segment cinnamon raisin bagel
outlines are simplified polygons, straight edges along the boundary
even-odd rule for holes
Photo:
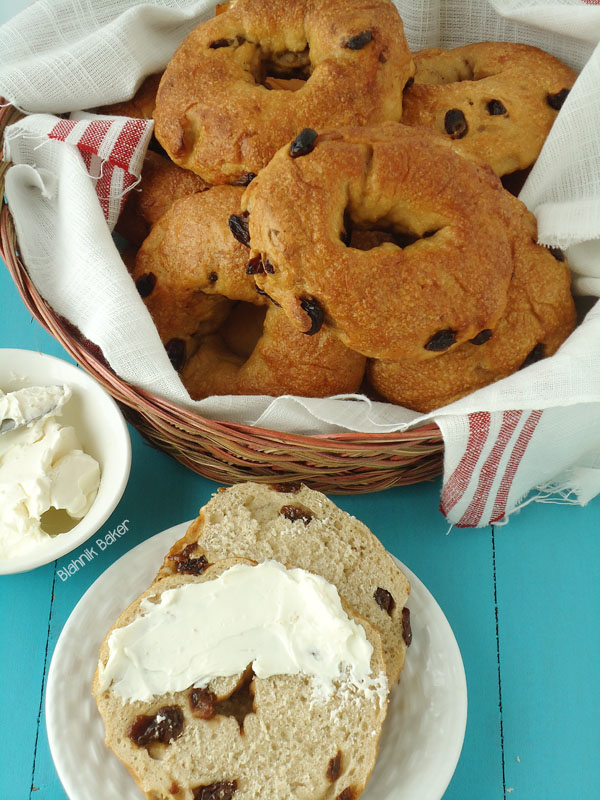
[[[366,360],[362,355],[350,350],[332,333],[323,329],[313,337],[308,337],[293,327],[282,310],[274,305],[264,308],[240,304],[233,311],[218,333],[204,337],[182,371],[181,378],[192,399],[198,400],[211,395],[265,395],[276,396],[291,394],[309,397],[321,397],[354,392],[360,387],[364,373]]]
[[[431,358],[497,324],[505,309],[508,286],[512,272],[511,231],[513,211],[500,182],[492,171],[458,155],[449,143],[433,132],[389,122],[379,126],[339,129],[320,134],[303,132],[291,145],[285,145],[247,188],[242,205],[248,216],[252,260],[260,257],[265,269],[254,276],[258,286],[282,306],[295,328],[312,335],[324,324],[350,348],[371,357],[399,360]],[[365,250],[353,245],[348,238],[353,228],[392,238]],[[309,145],[298,154],[297,142],[310,139]]]
[[[427,361],[370,361],[367,369],[369,380],[378,393],[390,401],[423,412],[434,410],[545,357],[553,354],[572,331],[575,323],[575,312],[570,290],[570,272],[561,250],[548,249],[536,243],[537,232],[535,219],[519,201],[513,200],[518,231],[514,241],[514,274],[509,288],[507,309],[493,330],[482,331],[472,340],[454,348],[439,358]]]
[[[414,71],[398,11],[389,0],[238,0],[223,13],[201,24],[186,38],[169,63],[160,83],[154,113],[156,136],[171,158],[178,164],[192,170],[209,183],[246,183],[267,163],[276,150],[305,126],[324,127],[401,119],[403,87]]]
[[[247,482],[221,489],[203,506],[183,537],[174,544],[164,560],[157,578],[194,571],[200,566],[236,555],[259,562],[271,559],[321,575],[335,586],[345,599],[380,632],[382,642],[390,687],[398,682],[412,638],[409,610],[406,605],[410,589],[409,582],[377,538],[366,525],[338,507],[326,496],[303,485],[275,486]]]
[[[560,108],[577,76],[576,72],[548,53],[529,45],[501,42],[482,42],[449,50],[435,49],[423,50],[414,54],[416,69],[413,84],[405,90],[402,122],[407,125],[426,126],[451,139],[459,150],[479,156],[490,165],[499,176],[530,167],[536,159]]]
[[[178,199],[153,226],[150,236],[145,240],[137,256],[136,277],[152,271],[157,277],[166,271],[190,291],[196,293],[201,292],[264,305],[268,300],[258,292],[252,276],[247,273],[249,249],[232,235],[229,225],[230,218],[239,214],[244,188],[232,186],[220,186]]]
[[[233,305],[232,299],[265,304],[268,300],[257,292],[251,277],[245,272],[248,259],[248,249],[231,235],[228,225],[229,216],[239,211],[242,192],[242,187],[221,186],[177,200],[156,223],[138,251],[133,278],[147,306],[176,369],[181,369],[197,345],[197,337],[215,332],[225,319]]]
[[[175,201],[189,195],[203,191],[208,188],[201,178],[190,171],[182,169],[160,155],[149,150],[145,157],[139,186],[129,192],[125,206],[119,217],[116,227],[117,232],[133,245],[140,245],[148,235],[153,224],[164,215]]]
[[[232,558],[210,564],[202,573],[169,576],[149,587],[119,616],[103,643],[92,688],[105,729],[105,742],[129,771],[147,800],[301,800],[358,800],[376,761],[377,747],[388,704],[388,688],[381,638],[375,627],[351,608],[331,583],[300,569],[289,570],[274,561],[259,565],[246,559]],[[317,664],[305,668],[307,652]],[[330,666],[337,655],[339,662],[335,671]],[[344,633],[348,645],[339,646]],[[236,673],[245,655],[248,661]],[[190,608],[198,613],[190,619]],[[334,674],[329,681],[320,676]]]

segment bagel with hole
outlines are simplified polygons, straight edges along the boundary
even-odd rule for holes
[[[448,50],[428,49],[413,54],[416,67],[414,82],[405,90],[402,122],[408,125],[429,127],[452,141],[458,151],[475,155],[488,163],[500,176],[530,167],[537,158],[548,133],[577,76],[576,72],[555,57],[535,47],[507,42],[481,42]]]
[[[211,395],[266,395],[277,396],[288,394],[310,397],[321,397],[354,392],[359,389],[364,375],[366,362],[365,357],[349,349],[333,334],[325,329],[310,337],[294,329],[282,309],[270,304],[266,309],[241,303],[235,308],[216,334],[203,336],[181,373],[181,378],[192,399],[198,400]]]
[[[452,402],[488,384],[498,380],[542,358],[553,354],[575,327],[575,309],[570,290],[571,274],[562,251],[537,244],[537,229],[535,217],[518,200],[513,199],[518,234],[514,240],[514,274],[509,287],[506,311],[494,329],[483,331],[471,341],[457,346],[438,358],[427,361],[409,361],[401,362],[369,360],[367,372],[371,384],[380,395],[389,401],[423,412],[428,412]]]
[[[324,396],[355,391],[361,385],[366,363],[365,357],[348,349],[338,338],[326,331],[315,337],[308,337],[294,329],[285,316],[254,283],[252,271],[263,268],[262,263],[250,263],[244,219],[239,213],[243,187],[219,186],[180,199],[157,221],[137,253],[133,279],[151,314],[173,364],[193,399],[214,395],[247,394]]]
[[[280,304],[296,329],[312,335],[325,325],[351,349],[373,358],[393,360],[430,359],[496,325],[504,312],[512,270],[512,231],[514,209],[493,170],[456,154],[451,144],[433,132],[389,122],[378,126],[338,129],[318,134],[312,130],[309,144],[299,151],[298,142],[307,144],[309,132],[304,131],[290,144],[284,146],[246,189],[242,204],[249,228],[251,260],[260,258],[264,268],[253,275],[258,286]],[[353,244],[353,232],[364,231],[360,245]],[[365,243],[365,231],[375,238]]]
[[[229,217],[239,211],[242,187],[221,186],[177,200],[154,225],[137,253],[133,279],[153,319],[175,369],[180,370],[198,346],[198,337],[215,332],[226,319],[233,305],[232,299],[243,299],[263,305],[268,300],[258,293],[251,277],[244,272],[248,259],[248,249],[231,235],[228,225]]]
[[[401,118],[403,88],[413,73],[413,61],[404,37],[402,21],[391,0],[238,0],[219,15],[201,24],[186,38],[169,63],[160,82],[154,113],[156,137],[174,162],[195,172],[210,184],[229,183],[246,184],[266,165],[276,150],[304,127],[326,127],[393,120]]]

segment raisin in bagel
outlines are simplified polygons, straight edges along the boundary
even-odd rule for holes
[[[401,20],[393,4],[388,0],[239,0],[220,15],[201,24],[185,40],[169,62],[160,84],[154,114],[156,136],[174,162],[198,173],[207,183],[247,183],[269,160],[276,150],[305,126],[322,127],[401,119],[403,87],[413,72],[412,59],[405,40]],[[295,82],[288,88],[297,89],[299,76],[305,81],[297,91],[279,89],[289,78]]]
[[[483,331],[470,342],[459,345],[437,359],[416,362],[370,361],[367,370],[370,382],[379,394],[390,401],[423,412],[434,410],[484,386],[498,380],[539,359],[553,354],[572,331],[575,324],[575,311],[570,289],[570,271],[561,251],[537,245],[537,229],[535,217],[518,200],[513,199],[518,232],[514,241],[514,274],[509,288],[507,309],[494,329]]]
[[[500,42],[482,42],[448,50],[436,49],[424,50],[414,54],[416,69],[413,84],[405,91],[402,123],[428,127],[453,140],[458,150],[479,156],[490,165],[499,176],[530,167],[538,156],[547,135],[577,75],[573,70],[548,53],[528,45]]]
[[[235,225],[238,239],[231,235],[230,220],[239,218],[242,187],[219,186],[175,202],[153,227],[138,253],[133,277],[145,301],[174,365],[181,373],[182,380],[193,400],[215,395],[245,394],[323,396],[356,391],[361,384],[366,364],[365,357],[348,349],[337,337],[325,331],[315,337],[307,337],[293,328],[283,313],[275,305],[252,316],[246,309],[242,325],[243,306],[232,312],[232,300],[260,306],[268,302],[266,297],[259,293],[248,270],[248,248]],[[246,340],[234,329],[248,323]]]
[[[488,168],[455,153],[451,144],[432,132],[386,122],[379,126],[339,129],[312,136],[310,147],[297,154],[296,142],[283,147],[247,188],[242,205],[248,215],[252,259],[261,258],[266,269],[254,276],[258,286],[281,305],[296,328],[313,335],[324,322],[348,347],[371,357],[391,359],[421,359],[437,356],[451,345],[468,340],[497,323],[505,309],[512,264],[510,236],[512,208],[497,176]],[[366,250],[346,245],[351,228],[388,231],[393,239]]]
[[[379,634],[343,602],[339,607],[348,624],[359,630],[371,655],[364,682],[354,682],[350,674],[341,670],[325,697],[316,691],[312,676],[303,672],[259,677],[250,668],[236,676],[213,679],[205,688],[193,688],[200,679],[141,700],[124,691],[118,677],[107,665],[115,634],[120,634],[126,626],[143,623],[143,617],[181,591],[206,588],[206,584],[223,578],[237,568],[256,569],[247,561],[232,559],[210,565],[202,575],[173,575],[153,585],[120,616],[102,646],[93,688],[106,733],[106,743],[126,766],[148,800],[197,800],[201,798],[220,798],[224,800],[255,800],[260,797],[280,800],[358,798],[376,761],[377,745],[387,705],[386,678]],[[151,663],[154,668],[161,653],[150,648],[136,664],[136,673]],[[248,605],[247,597],[237,615],[243,619]],[[188,673],[172,684],[185,684]],[[200,607],[197,615],[201,629],[203,615]],[[190,630],[188,637],[194,639],[195,630]],[[316,634],[308,634],[310,643]]]
[[[181,378],[192,399],[198,400],[211,395],[264,395],[277,396],[289,394],[311,397],[323,397],[357,391],[362,383],[366,362],[365,357],[349,349],[332,333],[323,329],[314,336],[308,337],[294,328],[280,308],[272,305],[266,309],[257,307],[253,313],[242,305],[235,308],[218,333],[203,337],[181,373]],[[238,317],[241,313],[249,324],[248,335],[240,343]]]
[[[407,646],[410,642],[410,619],[406,603],[410,589],[408,581],[379,541],[365,525],[339,508],[324,495],[303,485],[277,488],[253,483],[243,483],[218,492],[203,508],[182,539],[173,546],[158,574],[158,578],[197,568],[199,564],[239,555],[258,562],[271,559],[317,573],[336,586],[341,596],[379,631],[382,637],[386,669],[391,686],[397,681],[403,668]]]
[[[115,230],[133,245],[140,245],[149,234],[152,225],[164,215],[175,201],[189,195],[203,191],[208,188],[202,179],[190,171],[182,169],[157,153],[149,150],[144,160],[139,187],[129,192],[125,206],[119,217]]]
[[[239,212],[242,187],[221,186],[177,200],[156,223],[138,251],[133,277],[176,369],[181,369],[197,347],[198,337],[214,333],[224,321],[232,307],[232,300],[245,300],[259,304],[268,302],[257,291],[252,279],[245,271],[248,258],[248,249],[231,235],[228,225],[229,216]]]

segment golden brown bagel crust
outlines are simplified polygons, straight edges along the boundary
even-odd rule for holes
[[[401,119],[403,87],[414,71],[412,59],[404,37],[402,22],[391,0],[239,0],[223,13],[201,24],[184,41],[168,65],[159,88],[154,115],[156,136],[173,161],[196,172],[210,184],[245,182],[249,174],[257,174],[281,145],[307,126],[318,128]],[[271,90],[264,85],[269,74],[279,78],[309,77],[298,91]]]
[[[575,323],[575,310],[570,291],[570,271],[561,251],[536,244],[537,234],[535,217],[514,197],[511,202],[515,208],[514,275],[509,288],[507,310],[493,331],[484,332],[475,342],[484,340],[481,344],[463,343],[435,360],[416,362],[370,361],[367,374],[376,391],[390,401],[423,412],[431,411],[504,377],[542,357],[552,355],[572,331]]]
[[[173,340],[184,342],[186,359],[196,349],[196,337],[215,332],[227,316],[232,306],[232,299],[264,304],[266,299],[257,293],[254,283],[245,271],[248,258],[248,248],[238,242],[231,234],[228,225],[229,216],[239,212],[243,187],[220,186],[201,193],[187,196],[175,202],[166,214],[156,222],[137,254],[134,280],[152,316],[162,340],[166,345]]]
[[[230,215],[239,214],[243,187],[220,186],[177,200],[163,216],[153,225],[151,234],[144,242],[137,256],[136,277],[151,270],[157,275],[165,271],[195,292],[203,292],[262,305],[266,303],[266,298],[258,293],[252,277],[246,274],[249,249],[232,236],[228,223]]]
[[[208,188],[201,178],[190,171],[182,169],[153,151],[148,151],[145,157],[139,187],[129,193],[126,204],[119,217],[116,228],[117,232],[132,244],[140,245],[149,234],[151,226],[166,213],[175,201],[185,196],[203,191]]]
[[[289,144],[282,148],[246,190],[242,207],[249,211],[250,253],[269,261],[271,270],[254,276],[257,284],[281,305],[295,327],[306,332],[315,328],[314,304],[323,312],[325,322],[347,346],[368,356],[395,360],[432,358],[454,343],[470,340],[482,329],[494,327],[504,311],[512,266],[510,243],[511,210],[500,182],[488,167],[481,167],[455,153],[451,144],[432,132],[389,122],[378,126],[342,129],[320,134],[311,153],[292,159]],[[410,234],[419,240],[405,247],[388,241],[368,251],[346,246],[343,240],[349,227],[366,229],[387,228],[400,237]]]
[[[408,125],[425,126],[453,140],[458,150],[478,156],[491,165],[499,176],[529,167],[536,160],[547,135],[566,96],[577,76],[576,72],[548,53],[528,45],[500,42],[482,42],[449,50],[435,49],[423,50],[414,54],[416,69],[414,84],[405,90],[402,122]]]
[[[181,378],[191,397],[197,400],[213,395],[276,395],[291,394],[309,397],[323,397],[338,394],[355,392],[361,385],[367,359],[345,347],[335,335],[324,329],[312,337],[301,333],[293,327],[281,309],[272,305],[267,308],[260,337],[248,356],[239,355],[233,351],[223,335],[217,334],[205,337],[181,374]]]

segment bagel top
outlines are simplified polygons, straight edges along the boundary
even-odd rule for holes
[[[403,89],[414,70],[399,14],[390,0],[239,0],[221,14],[199,25],[184,41],[167,66],[158,91],[154,114],[156,136],[173,161],[195,172],[210,184],[248,182],[269,160],[275,151],[304,127],[326,127],[401,119]],[[274,88],[291,77],[291,87],[296,88],[299,77],[307,79],[296,92]],[[274,84],[268,84],[269,75],[275,78]]]
[[[452,143],[429,131],[390,122],[377,126],[333,130],[319,135],[311,153],[293,158],[290,145],[284,146],[246,189],[241,206],[249,213],[250,255],[269,262],[268,269],[254,276],[258,286],[281,305],[296,328],[313,334],[322,322],[332,328],[347,346],[370,357],[400,360],[429,358],[496,325],[504,310],[512,270],[511,237],[512,210],[499,180],[490,169],[454,153]],[[391,231],[391,240],[365,250],[346,244],[351,228]]]
[[[381,633],[388,677],[391,686],[400,678],[409,641],[409,614],[406,604],[410,589],[409,582],[380,542],[367,526],[341,509],[325,495],[303,485],[267,486],[251,482],[244,482],[218,491],[202,509],[183,537],[173,545],[158,574],[159,578],[193,569],[204,558],[207,564],[236,555],[259,562],[272,559],[319,574],[338,588],[340,594]]]
[[[457,346],[438,358],[423,362],[372,361],[368,366],[368,374],[372,385],[378,393],[390,401],[423,412],[432,411],[556,352],[575,326],[576,312],[570,290],[571,273],[562,250],[537,244],[537,226],[535,216],[516,198],[510,198],[515,211],[514,272],[508,292],[507,308],[495,329],[484,331],[472,341]]]
[[[530,167],[536,159],[560,108],[577,76],[576,72],[549,53],[528,45],[502,42],[481,42],[449,50],[435,49],[423,50],[414,54],[416,70],[413,84],[405,91],[402,123],[410,125],[426,126],[454,140],[457,149],[478,156],[491,165],[499,176]]]

